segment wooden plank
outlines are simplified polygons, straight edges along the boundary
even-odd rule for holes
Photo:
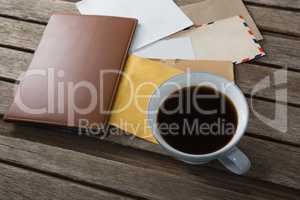
[[[215,170],[211,171],[203,167],[188,166],[178,162],[174,162],[170,159],[157,159],[158,166],[152,167],[155,160],[151,160],[149,166],[146,158],[143,159],[145,166],[137,166],[109,159],[105,159],[101,157],[41,144],[4,136],[0,136],[0,158],[21,164],[38,170],[42,172],[59,174],[64,176],[70,180],[83,181],[87,184],[92,184],[98,187],[104,187],[135,195],[148,199],[183,199],[188,196],[191,199],[266,199],[274,198],[281,199],[296,199],[299,191],[278,186],[273,184],[262,182],[227,174],[223,172]],[[139,154],[135,155],[130,154],[125,158],[139,160],[140,158]],[[299,156],[294,151],[294,162],[298,161]],[[294,183],[298,184],[298,177],[292,177]],[[265,166],[259,166],[260,170],[265,173]],[[282,172],[276,172],[278,176],[283,176]],[[288,170],[287,175],[296,173]],[[255,139],[249,143],[256,145]],[[15,130],[17,132],[22,131],[21,129]],[[278,146],[273,147],[277,150]],[[288,162],[285,166],[289,166]]]
[[[263,57],[258,60],[257,61],[261,63],[270,64],[284,67],[285,68],[298,71],[300,70],[300,65],[297,63],[300,63],[300,40],[295,40],[287,38],[281,38],[277,36],[267,35],[269,34],[264,34],[264,41],[263,39],[262,45],[265,50],[267,54],[267,56]]]
[[[277,69],[250,64],[243,64],[241,65],[237,65],[235,69],[236,78],[236,82],[238,86],[242,89],[245,94],[250,95],[272,99],[278,101],[287,102],[293,104],[300,105],[300,94],[298,88],[300,84],[300,73],[288,71],[281,71]],[[256,92],[254,87],[259,87],[259,85],[265,85],[261,81],[265,80],[270,79],[270,85],[267,84],[265,89],[260,90]],[[281,95],[276,97],[276,91],[279,89],[287,89],[287,98]]]
[[[277,32],[280,33],[287,34],[300,37],[300,27],[299,23],[300,19],[300,12],[296,12],[284,10],[255,6],[247,6],[255,21],[260,29],[267,31]]]
[[[4,77],[10,79],[16,80],[21,74],[27,70],[27,67],[30,63],[33,56],[33,54],[20,51],[18,51],[0,47],[0,77]]]
[[[248,140],[244,139],[240,145],[242,149],[247,148],[246,152],[248,153],[249,157],[253,162],[253,168],[257,170],[256,172],[250,171],[249,176],[254,177],[260,179],[259,174],[265,174],[267,177],[269,173],[275,176],[269,179],[275,179],[269,181],[273,182],[275,180],[284,186],[288,180],[285,178],[287,177],[294,176],[294,174],[299,174],[291,180],[291,185],[289,186],[295,187],[295,183],[297,186],[300,180],[298,167],[294,167],[299,164],[300,148],[293,148],[288,145],[275,145],[271,142],[267,142],[263,140],[258,140],[253,138]],[[285,176],[282,176],[280,171],[284,171]],[[275,159],[277,164],[281,162],[280,166],[274,163]],[[286,163],[290,166],[286,168]],[[277,155],[273,155],[274,152]]]
[[[272,6],[287,9],[300,9],[300,0],[268,0],[245,0],[243,1],[247,4],[251,4],[255,3],[255,4],[267,6]]]
[[[10,104],[12,103],[14,92],[15,85],[11,83],[7,83],[3,81],[0,81],[0,91],[1,97],[0,102],[0,112],[3,116],[3,113],[6,113]]]
[[[298,185],[300,176],[297,166],[299,162],[297,157],[300,156],[299,152],[299,148],[267,141],[250,137],[246,135],[241,141],[239,145],[242,150],[247,153],[252,163],[251,170],[245,175],[248,177],[283,185],[297,189],[299,189],[297,185]],[[150,149],[159,154],[161,150],[160,148],[155,148],[155,144],[150,144],[146,142],[137,140],[130,140],[128,136],[110,136],[109,140],[121,144],[125,146],[146,150]],[[219,169],[223,171],[223,168],[213,163],[210,167]],[[286,177],[292,177],[296,179],[290,180]],[[281,163],[283,165],[278,167],[277,163]],[[288,168],[286,165],[288,162]],[[292,148],[289,150],[287,149]]]
[[[44,25],[35,24],[27,22],[4,18],[0,17],[0,44],[7,46],[12,46],[22,48],[24,49],[35,50],[38,45],[43,32],[45,27]]]
[[[0,4],[1,6],[0,10],[0,14],[13,17],[16,17],[24,20],[40,22],[41,23],[47,23],[49,16],[54,13],[66,12],[78,13],[78,12],[74,4],[74,3],[57,0],[0,0]]]
[[[294,184],[299,181],[299,175],[296,175],[298,180],[293,180],[287,181],[286,177],[294,177],[295,179],[294,173],[299,174],[297,167],[299,161],[295,161],[294,158],[299,156],[299,148],[293,147],[286,145],[270,142],[263,140],[245,136],[242,140],[239,146],[243,151],[247,153],[252,163],[252,167],[250,171],[247,175],[247,177],[256,178],[260,180],[266,181],[287,186],[298,189]],[[136,139],[132,140],[127,136],[109,136],[108,140],[122,145],[139,149],[148,150],[150,149],[153,152],[160,153],[160,154],[164,153],[161,149],[154,144],[151,144],[147,142]],[[285,164],[288,163],[290,170],[289,172],[286,171]],[[222,167],[214,165],[213,166],[209,165],[211,167],[219,169],[223,169]],[[276,163],[282,163],[282,166],[276,166],[275,162]],[[290,148],[294,149],[290,151],[286,149]],[[283,172],[285,175],[281,176]],[[273,160],[277,160],[276,162]],[[292,173],[288,174],[285,173]]]
[[[90,200],[102,199],[113,200],[118,200],[122,199],[126,200],[133,199],[115,194],[91,188],[70,182],[47,176],[41,174],[26,170],[7,165],[0,163],[0,200],[22,200],[22,199],[39,200],[53,199],[60,200],[83,200],[81,199]]]
[[[201,198],[202,199],[215,199],[222,196],[233,199],[241,198],[252,199],[244,195],[240,195],[234,192],[228,191],[221,192],[221,190],[211,186],[172,174],[168,174],[162,171],[145,169],[114,161],[79,153],[30,142],[4,137],[0,136],[0,146],[1,158],[13,162],[18,162],[44,171],[62,174],[71,179],[83,180],[96,184],[101,187],[108,187],[139,196],[149,199],[182,199],[187,196],[191,199]],[[234,195],[236,197],[230,197]]]
[[[254,4],[258,5],[274,7],[279,8],[296,10],[300,9],[300,0],[283,0],[285,1],[279,0],[243,0],[246,5],[249,4]],[[175,2],[179,5],[185,5],[199,2],[205,0],[175,0]],[[78,2],[81,0],[65,0],[63,1],[72,2]]]
[[[253,163],[260,163],[258,167],[254,166],[249,174],[249,177],[254,177],[258,179],[295,188],[300,189],[300,175],[298,171],[294,169],[297,162],[300,162],[299,148],[291,147],[248,137],[242,140],[241,147],[251,158]],[[279,132],[271,129],[255,118],[255,116],[251,116],[249,127],[249,131],[256,131],[255,134],[274,138],[279,140],[288,141],[292,143],[299,142],[299,126],[296,122],[298,118],[294,117],[289,128],[289,132],[285,134]],[[47,134],[45,138],[49,139],[48,129],[46,128],[35,129],[29,126],[27,127],[17,126],[3,122],[0,129],[1,134],[17,137],[25,137],[28,135],[34,135],[31,139],[35,140],[35,137],[43,138],[43,134]],[[120,144],[161,154],[165,154],[158,145],[153,144],[136,139],[133,140],[125,136],[110,136],[107,140]],[[264,108],[264,110],[269,111],[272,107],[273,103],[262,102],[258,101],[259,108]],[[289,116],[299,115],[300,109],[292,108],[291,107],[290,112],[299,112]],[[14,84],[1,82],[0,87],[3,85],[5,89]],[[8,102],[12,99],[3,101],[4,98],[1,98],[0,104],[5,104],[4,101]],[[2,105],[3,110],[7,108],[7,105]],[[74,144],[75,139],[68,138]],[[289,170],[280,170],[284,167]],[[80,147],[77,151],[80,149],[85,149],[84,147]],[[269,169],[268,173],[262,170],[266,170]],[[133,154],[136,160],[136,153]],[[70,143],[68,147],[73,146]],[[91,148],[93,152],[96,149]],[[56,145],[54,143],[50,145]],[[22,136],[22,134],[26,135]],[[102,151],[104,151],[103,147]],[[293,157],[293,159],[289,158]]]
[[[253,17],[258,27],[263,31],[268,31],[275,32],[292,35],[295,36],[300,36],[300,26],[298,22],[300,21],[300,13],[298,12],[291,11],[287,10],[276,9],[269,7],[254,5],[247,5],[247,7],[250,13]],[[199,2],[199,0],[177,0],[178,5],[185,5],[187,4]],[[286,1],[282,1],[280,2],[285,2],[280,4],[274,2],[271,4],[276,5],[288,5]],[[296,4],[296,8],[300,5],[300,1],[293,1],[292,5]],[[256,2],[260,1],[261,2],[272,1],[270,0],[256,0]]]
[[[27,20],[31,20],[46,23],[50,15],[54,12],[60,12],[64,11],[73,12],[77,12],[74,3],[70,2],[43,0],[36,1],[34,0],[0,0],[0,14],[5,15],[12,16]],[[262,7],[251,5],[247,6],[253,16],[258,26],[264,30],[290,34],[296,36],[300,36],[300,26],[297,24],[300,20],[300,13],[290,11],[271,8]],[[176,2],[180,5],[197,2],[200,0],[179,0]],[[299,4],[299,1],[296,2]]]
[[[290,107],[292,106],[287,106],[287,116],[285,116],[285,113],[280,113],[280,116],[277,116],[278,120],[286,120],[286,126],[287,128],[286,132],[282,132],[283,129],[280,129],[273,128],[262,122],[258,117],[258,116],[253,113],[253,110],[266,117],[273,120],[275,116],[275,106],[286,106],[286,105],[278,103],[277,104],[259,100],[255,99],[252,99],[252,103],[248,98],[248,102],[250,106],[251,113],[248,127],[247,132],[253,134],[257,136],[261,136],[274,139],[278,141],[286,142],[294,145],[300,147],[300,138],[299,136],[300,126],[299,122],[300,118],[300,108]],[[275,124],[280,127],[283,128],[279,122]]]
[[[245,4],[255,4],[265,6],[271,6],[281,8],[296,9],[300,9],[300,0],[283,0],[285,1],[279,0],[243,0]],[[204,0],[176,0],[176,2],[180,5],[185,5],[199,2]],[[80,0],[78,0],[67,0],[65,1],[76,2]]]

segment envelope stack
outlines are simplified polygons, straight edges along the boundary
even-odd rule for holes
[[[173,0],[82,0],[76,4],[81,14],[90,15],[103,15],[136,18],[138,21],[138,25],[130,50],[130,55],[124,71],[133,79],[133,86],[149,81],[159,85],[165,80],[177,74],[184,73],[185,70],[208,72],[222,76],[234,82],[234,77],[233,68],[234,64],[238,64],[250,61],[265,56],[265,52],[258,42],[263,38],[254,21],[250,15],[242,0],[201,0],[197,3],[179,7]],[[121,81],[116,97],[113,110],[122,110],[111,114],[110,123],[134,135],[152,142],[156,142],[148,128],[146,122],[146,114],[149,98],[133,101],[138,102],[139,110],[136,104],[128,104],[129,87],[125,80]],[[134,97],[140,95],[152,95],[154,89],[145,88],[136,93]],[[126,109],[120,109],[127,105]]]
[[[146,58],[166,59],[205,60],[215,60],[230,61],[235,64],[246,62],[266,55],[264,51],[257,41],[263,38],[245,6],[241,0],[224,0],[203,0],[197,3],[179,7],[171,0],[84,0],[76,4],[81,14],[98,15],[105,15],[138,18],[139,23],[131,49],[131,53],[138,56]]]

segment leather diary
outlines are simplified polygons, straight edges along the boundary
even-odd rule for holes
[[[91,124],[95,123],[105,125],[108,121],[109,115],[122,71],[127,59],[127,55],[134,33],[137,23],[137,19],[106,16],[94,16],[70,14],[56,14],[51,17],[38,47],[35,53],[27,72],[23,76],[17,89],[15,95],[14,100],[8,112],[5,116],[6,120],[26,122],[33,122],[45,124],[59,125],[71,127],[80,127],[82,122]]]

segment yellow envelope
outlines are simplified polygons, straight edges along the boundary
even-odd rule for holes
[[[210,72],[224,77],[230,80],[233,80],[233,66],[231,62],[216,61],[163,61],[161,62],[138,57],[136,56],[129,56],[124,72],[119,85],[109,123],[114,126],[119,128],[138,137],[154,143],[157,143],[150,130],[147,123],[147,110],[150,99],[151,96],[160,85],[167,80],[176,75],[183,73],[185,69],[190,68],[194,71]],[[175,67],[171,67],[164,63],[168,63]]]

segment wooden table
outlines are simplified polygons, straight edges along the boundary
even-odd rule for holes
[[[239,145],[242,150],[248,154],[252,162],[252,169],[244,176],[236,176],[226,171],[219,163],[215,162],[205,166],[192,166],[176,161],[170,157],[157,145],[151,144],[141,140],[129,140],[128,136],[110,136],[102,140],[70,134],[63,130],[58,130],[40,127],[15,125],[0,120],[0,200],[35,199],[71,199],[176,199],[244,199],[300,199],[300,12],[300,0],[245,0],[247,6],[264,35],[265,40],[261,43],[267,51],[268,56],[253,62],[236,66],[237,83],[242,89],[248,98],[249,102],[252,89],[258,82],[266,77],[270,77],[271,87],[260,91],[256,94],[252,101],[253,106],[247,133]],[[77,12],[73,2],[41,0],[0,0],[0,113],[2,117],[12,100],[14,87],[18,76],[25,71],[39,42],[43,31],[51,13],[64,11]],[[253,114],[253,109],[261,114],[273,118],[275,105],[286,107],[288,112],[288,129],[285,134],[270,127],[264,123]],[[287,83],[274,84],[273,77],[279,69],[287,69]],[[288,91],[287,98],[276,102],[276,96],[281,89]],[[198,0],[177,0],[180,5],[196,2]]]

